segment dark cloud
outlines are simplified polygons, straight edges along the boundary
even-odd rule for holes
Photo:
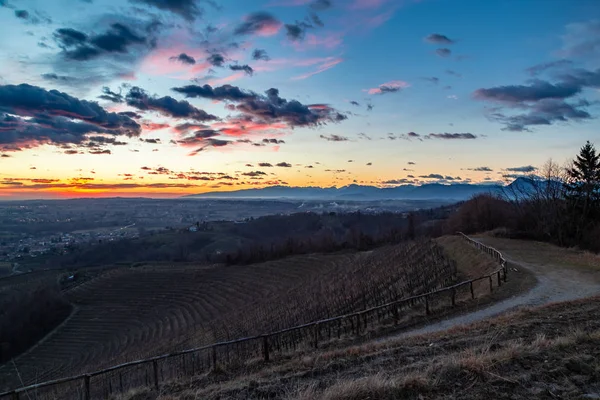
[[[259,60],[268,61],[271,59],[270,58],[265,50],[261,49],[255,49],[252,54],[252,59],[255,60]]]
[[[269,163],[264,163],[265,162],[257,164],[261,167],[273,167],[273,165]]]
[[[515,172],[519,172],[528,173],[533,172],[537,170],[537,168],[531,165],[526,165],[528,166],[524,166],[516,167],[506,168],[507,171]]]
[[[69,28],[60,28],[55,31],[54,36],[55,39],[60,46],[68,47],[80,45],[86,42],[88,37],[85,33]]]
[[[448,140],[461,139],[475,139],[478,137],[477,136],[471,133],[431,133],[425,136],[425,137],[429,139],[444,139]]]
[[[549,98],[556,99],[564,99],[578,94],[581,90],[581,86],[575,84],[559,83],[555,85],[545,81],[539,80],[535,80],[529,85],[511,85],[495,87],[487,89],[478,89],[472,94],[476,99],[510,103],[518,103],[528,101],[536,101]]]
[[[209,85],[199,86],[194,84],[182,87],[172,89],[189,97],[201,97],[216,100],[228,100],[237,104],[228,106],[228,110],[240,112],[246,121],[262,124],[284,123],[291,127],[311,126],[313,127],[330,123],[335,123],[347,119],[347,117],[326,104],[313,104],[305,105],[296,100],[287,100],[280,97],[278,89],[272,88],[266,91],[264,96],[251,92],[246,92],[235,86],[227,85],[213,88]]]
[[[272,138],[272,139],[265,138],[261,141],[264,143],[271,144],[284,144],[285,142],[284,140],[280,140]]]
[[[313,13],[315,12],[310,12],[308,17],[312,23],[314,25],[320,27],[324,27],[324,23],[318,15],[319,14]]]
[[[125,25],[125,23],[117,22],[111,24],[110,29],[103,33],[98,35],[89,36],[82,32],[69,28],[65,28],[57,29],[54,34],[55,41],[62,50],[63,57],[68,60],[83,61],[91,60],[107,54],[122,54],[129,53],[134,48],[143,48],[147,49],[155,47],[155,39],[147,37],[150,32],[156,29],[156,22],[144,23],[136,20],[137,24],[144,25],[139,27],[146,33],[143,35],[136,33],[133,28]]]
[[[423,79],[430,82],[434,84],[438,84],[440,80],[438,77],[425,77],[421,79]]]
[[[230,145],[234,143],[234,142],[221,139],[213,138],[208,138],[204,140],[203,139],[201,146],[203,147],[200,147],[188,154],[188,155],[193,156],[208,148],[213,147],[222,147]]]
[[[238,87],[230,85],[225,85],[213,88],[213,87],[207,84],[202,86],[194,85],[190,85],[171,89],[182,94],[189,98],[193,98],[200,97],[215,100],[227,100],[237,102],[248,99],[255,99],[259,97],[256,93],[243,91]]]
[[[233,71],[243,71],[248,75],[252,76],[254,72],[253,68],[248,65],[229,65],[229,68]]]
[[[15,10],[14,13],[17,18],[24,19],[26,20],[29,19],[29,12],[25,10]]]
[[[130,0],[132,1],[145,4],[149,6],[157,8],[161,10],[169,11],[180,16],[188,21],[192,21],[202,15],[203,11],[198,5],[197,0]]]
[[[350,101],[350,104],[356,106],[360,106],[360,104],[356,101]]]
[[[252,172],[247,172],[240,174],[244,176],[255,177],[260,176],[267,175],[265,172],[259,171],[250,171]]]
[[[111,150],[105,149],[101,150],[91,150],[88,152],[89,154],[98,155],[102,155],[106,154],[110,155],[111,154]]]
[[[55,73],[45,73],[40,76],[45,80],[59,82],[65,83],[69,83],[77,81],[77,78],[69,76],[62,75],[58,75]]]
[[[282,167],[289,168],[293,166],[289,163],[285,162],[281,162],[276,164],[277,167]]]
[[[513,131],[530,131],[529,126],[550,125],[559,122],[580,121],[591,119],[591,114],[585,109],[592,104],[583,98],[569,103],[566,100],[582,93],[585,88],[600,89],[600,69],[593,71],[578,69],[559,75],[560,80],[558,84],[536,79],[527,85],[510,85],[476,90],[472,95],[477,99],[499,103],[504,107],[509,109],[518,110],[519,114],[507,113],[501,108],[493,108],[487,117],[505,125],[504,130]]]
[[[118,146],[123,146],[128,144],[127,142],[123,142],[114,137],[100,136],[88,136],[89,143],[86,143],[85,147],[98,147],[102,145],[109,145],[107,144]]]
[[[342,136],[334,134],[332,134],[327,136],[325,135],[320,135],[320,138],[324,139],[328,141],[339,142],[345,141],[349,141],[349,138]]]
[[[407,137],[411,138],[415,138],[420,137],[420,135],[416,133],[411,131],[411,132],[406,133]]]
[[[383,180],[382,184],[391,185],[395,185],[408,184],[413,182],[409,179],[403,178],[399,179],[396,179],[384,181]]]
[[[94,102],[80,100],[65,93],[54,90],[48,91],[42,88],[26,84],[0,86],[0,131],[4,134],[0,135],[0,147],[5,149],[9,148],[15,151],[19,146],[30,147],[46,143],[55,144],[81,143],[87,140],[87,135],[91,133],[99,133],[111,135],[138,136],[142,130],[139,124],[127,116],[107,111]]]
[[[430,43],[437,44],[452,44],[456,42],[444,35],[436,33],[434,33],[425,37],[424,40]]]
[[[124,100],[122,95],[120,92],[118,93],[111,91],[109,87],[103,87],[102,90],[102,95],[98,96],[98,98],[109,101],[115,103],[122,103]]]
[[[311,8],[318,11],[322,11],[332,7],[332,1],[330,0],[316,0],[309,4],[310,8]]]
[[[372,166],[372,162],[369,162],[365,165],[369,166]]]
[[[559,69],[564,67],[568,67],[572,66],[573,62],[565,59],[561,59],[556,61],[543,63],[535,65],[525,70],[532,76],[536,76],[548,70]]]
[[[446,48],[440,48],[435,50],[436,54],[441,57],[449,57],[451,54],[452,53],[450,49]]]
[[[206,140],[220,136],[220,134],[218,131],[210,129],[201,129],[203,130],[198,130],[187,136],[177,141],[177,143],[186,146],[206,145],[211,143]]]
[[[144,90],[138,87],[132,87],[126,95],[126,101],[129,106],[134,107],[140,110],[146,110],[159,112],[160,114],[176,118],[189,118],[198,121],[209,121],[218,119],[216,116],[209,114],[205,111],[192,106],[189,102],[177,100],[169,96],[160,97],[160,98],[148,95]]]
[[[480,172],[490,172],[494,171],[490,168],[486,166],[481,166],[483,167],[470,168],[466,169],[468,170]]]
[[[372,104],[367,104],[367,111],[372,111],[374,107]]]
[[[224,56],[220,54],[216,53],[215,54],[211,54],[206,60],[208,62],[212,65],[216,67],[223,67],[225,60]]]
[[[43,23],[49,24],[53,22],[48,16],[43,13],[39,11],[35,11],[33,14],[26,10],[15,10],[14,13],[15,17],[24,21],[29,24],[35,25]]]
[[[529,126],[551,125],[557,122],[567,122],[571,120],[578,121],[586,120],[592,118],[591,114],[584,109],[590,105],[589,101],[583,100],[573,104],[561,100],[549,99],[544,99],[526,107],[529,111],[528,113],[515,115],[507,115],[500,112],[496,112],[489,115],[490,119],[503,123],[505,126],[502,130],[519,132],[524,131],[530,131]]]
[[[507,179],[514,179],[525,178],[529,178],[530,176],[526,174],[502,174],[502,178]]]
[[[126,26],[120,23],[115,23],[111,25],[111,30],[103,34],[95,36],[90,39],[90,43],[102,50],[108,52],[116,52],[123,53],[127,51],[127,47],[131,45],[145,43],[146,39],[143,37],[137,35]]]
[[[177,61],[183,64],[190,65],[194,65],[195,63],[195,59],[191,56],[190,56],[185,53],[182,53],[177,56],[173,56],[168,59],[172,61]]]
[[[368,135],[362,132],[358,134],[359,137],[366,140],[372,140],[372,138]]]
[[[451,70],[450,71],[449,69],[445,71],[448,74],[459,78],[463,77],[461,76],[463,75],[455,71]]]
[[[416,163],[411,161],[407,162],[408,165],[416,165]]]
[[[238,25],[234,30],[234,34],[239,35],[249,35],[262,32],[266,30],[271,30],[279,29],[281,25],[280,21],[270,14],[266,12],[256,12],[246,17],[245,21]]]
[[[442,180],[446,178],[442,175],[438,174],[431,174],[427,175],[420,175],[419,178],[430,179],[435,179]]]
[[[294,24],[285,24],[286,34],[289,40],[293,41],[297,41],[303,39],[306,33],[307,29],[312,27],[312,25],[307,24],[303,22],[298,22]]]

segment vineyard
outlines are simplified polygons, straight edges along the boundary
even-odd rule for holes
[[[66,296],[75,308],[73,314],[51,334],[26,353],[0,368],[2,390],[88,372],[119,363],[202,345],[270,332],[320,319],[373,307],[408,296],[424,293],[449,284],[455,277],[455,267],[443,254],[442,249],[431,240],[384,247],[367,252],[326,255],[313,254],[246,266],[172,267],[149,266],[110,270],[96,278],[67,291]],[[102,385],[103,396],[123,385],[147,384],[154,372],[165,378],[174,371],[182,369],[193,374],[218,360],[264,356],[255,342],[237,345],[236,351],[215,350],[205,356],[198,354],[171,360],[175,365],[163,364],[158,370],[143,366],[143,372],[131,370],[127,375],[119,373]],[[269,347],[274,351],[290,351],[305,342],[307,335],[294,330],[287,336],[281,335]],[[338,325],[336,331],[330,327],[316,337],[348,334],[360,328],[352,322],[346,326]]]

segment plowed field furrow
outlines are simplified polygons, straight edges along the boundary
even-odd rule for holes
[[[369,302],[383,302],[395,291],[408,293],[406,277],[415,280],[412,290],[424,284],[419,279],[427,275],[434,286],[447,278],[448,271],[440,255],[430,243],[420,242],[386,247],[363,253],[313,254],[242,266],[214,266],[198,268],[193,266],[147,266],[136,268],[112,269],[67,291],[66,296],[78,309],[67,322],[30,351],[14,359],[26,384],[91,371],[118,363],[253,333],[261,333],[357,309],[365,304],[363,299],[372,294]],[[18,384],[18,377],[10,364],[0,366],[0,390],[9,389]]]

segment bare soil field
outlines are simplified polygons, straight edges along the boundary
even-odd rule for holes
[[[84,283],[66,291],[65,295],[75,308],[71,316],[30,350],[0,368],[1,390],[95,370],[122,362],[160,354],[165,352],[273,330],[382,303],[445,286],[456,278],[455,268],[435,242],[412,242],[400,245],[383,247],[369,252],[352,252],[327,255],[313,254],[246,266],[146,266],[108,270]]]

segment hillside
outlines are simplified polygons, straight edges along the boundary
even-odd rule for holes
[[[192,347],[271,331],[388,302],[394,299],[430,291],[449,284],[455,277],[454,265],[443,255],[440,247],[430,240],[384,247],[366,252],[349,252],[326,255],[314,254],[243,266],[209,265],[149,266],[109,269],[87,282],[66,291],[64,295],[75,306],[72,315],[53,332],[26,353],[0,367],[0,390],[17,387],[21,381],[26,384],[73,375],[86,371],[92,371],[119,363]]]
[[[317,353],[309,353],[299,358],[274,364],[266,368],[251,367],[240,370],[226,370],[167,385],[159,396],[148,390],[139,390],[119,399],[185,399],[192,398],[215,399],[304,399],[340,400],[379,399],[479,399],[483,398],[506,399],[556,398],[585,399],[596,399],[600,392],[600,320],[588,316],[600,314],[600,297],[593,298],[523,310],[490,320],[440,333],[404,339],[394,339]]]

